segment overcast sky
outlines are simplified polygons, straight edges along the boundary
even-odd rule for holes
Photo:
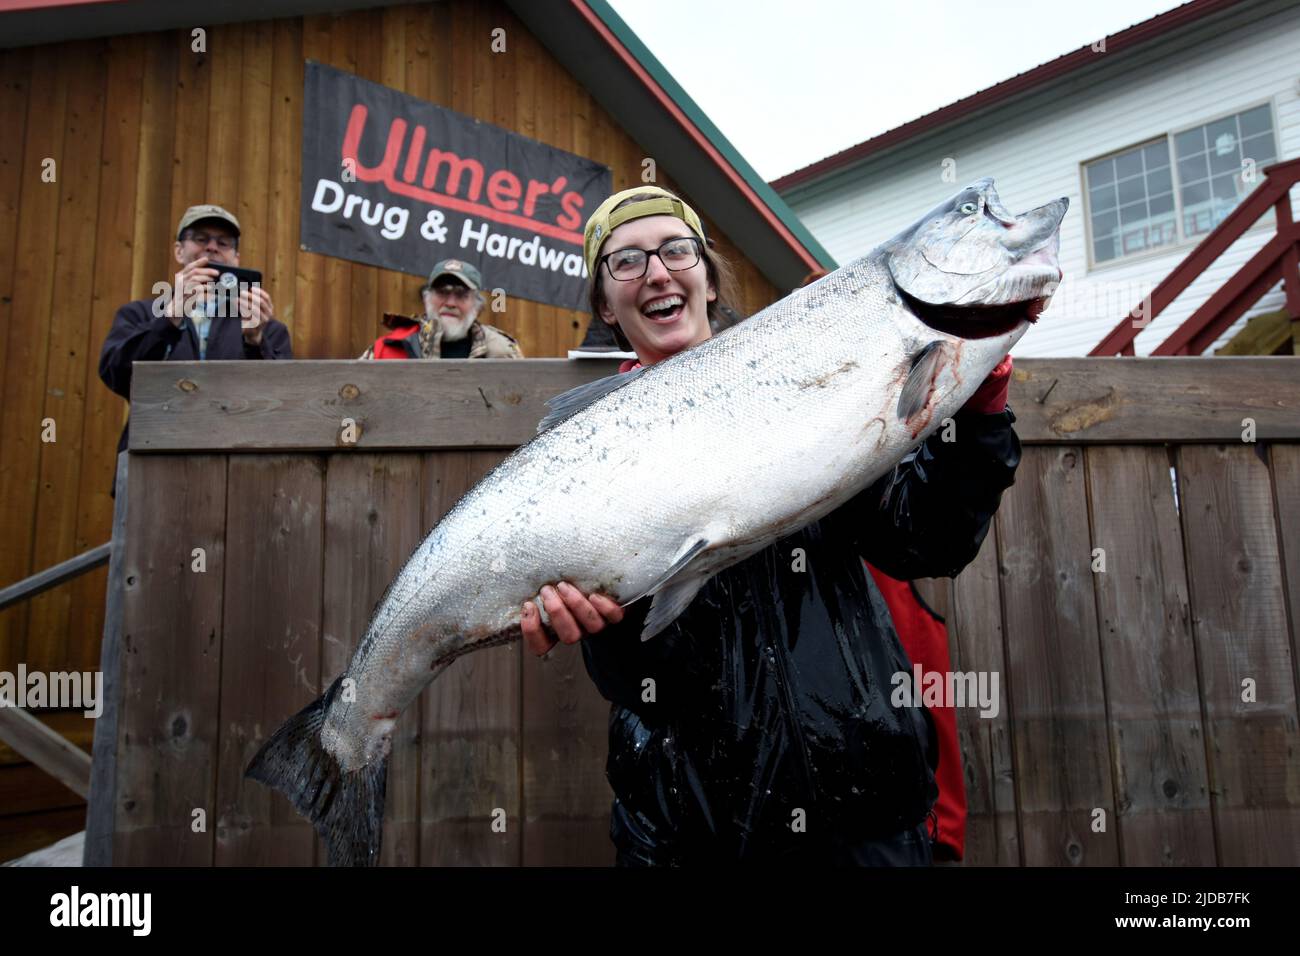
[[[1046,0],[681,0],[610,0],[612,6],[743,156],[769,181],[1066,53],[1180,5],[1176,0],[1090,0],[1066,3]]]

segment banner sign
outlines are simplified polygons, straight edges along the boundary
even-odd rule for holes
[[[305,250],[426,277],[436,261],[458,258],[478,266],[487,290],[504,289],[506,294],[571,309],[583,309],[587,273],[582,254],[582,229],[589,214],[611,191],[612,177],[608,167],[316,62],[307,61],[305,79],[300,242]]]

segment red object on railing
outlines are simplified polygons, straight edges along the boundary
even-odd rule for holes
[[[1294,322],[1300,320],[1300,225],[1292,215],[1289,191],[1300,179],[1300,158],[1266,167],[1262,183],[1152,291],[1146,320],[1140,328],[1134,324],[1144,305],[1140,303],[1088,354],[1092,356],[1135,355],[1133,343],[1142,328],[1155,318],[1272,206],[1276,215],[1276,235],[1150,354],[1157,356],[1200,354],[1278,281],[1285,283],[1285,307]]]

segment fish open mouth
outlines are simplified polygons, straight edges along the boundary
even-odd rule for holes
[[[896,286],[899,296],[917,318],[932,329],[965,339],[978,339],[998,336],[1010,332],[1023,322],[1035,322],[1050,302],[1050,295],[999,305],[970,306],[933,305],[915,298]]]

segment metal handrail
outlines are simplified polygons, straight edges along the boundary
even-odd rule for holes
[[[108,563],[111,549],[111,542],[99,546],[58,564],[54,565],[0,590],[0,610],[20,601],[57,586],[81,574]]]

